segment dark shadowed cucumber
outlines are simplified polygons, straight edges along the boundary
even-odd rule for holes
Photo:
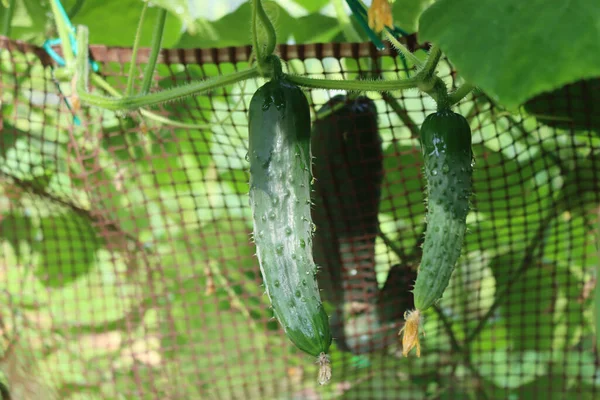
[[[335,304],[336,308],[331,318],[331,329],[339,349],[356,354],[368,353],[380,350],[396,342],[397,338],[397,323],[404,314],[395,312],[399,308],[406,308],[413,297],[406,291],[406,287],[414,282],[414,273],[405,275],[399,266],[393,267],[383,290],[378,292],[375,267],[375,241],[378,234],[378,216],[383,170],[382,144],[378,129],[378,116],[376,106],[372,100],[363,96],[352,98],[339,94],[325,104],[316,114],[325,116],[317,119],[313,126],[312,147],[314,158],[313,170],[316,177],[313,216],[318,228],[314,240],[314,258],[320,267],[319,284],[324,299]],[[411,299],[402,300],[402,294],[409,294]],[[409,279],[397,279],[404,276]]]
[[[321,302],[317,281],[317,272],[312,253],[312,238],[314,227],[311,217],[311,202],[310,195],[311,179],[310,120],[309,106],[306,97],[298,87],[279,78],[272,80],[257,90],[250,103],[249,118],[250,200],[254,224],[254,238],[264,283],[275,314],[290,339],[298,348],[315,357],[322,357],[329,349],[332,340],[330,332],[328,317]]]
[[[315,238],[314,257],[323,272],[319,274],[319,283],[325,299],[336,304],[355,302],[375,302],[377,291],[375,264],[375,241],[378,231],[378,216],[383,170],[381,141],[378,131],[376,106],[372,100],[363,96],[352,99],[339,94],[324,105],[316,114],[330,113],[314,122],[312,138],[312,148],[314,159],[315,190],[313,216],[318,228]]]

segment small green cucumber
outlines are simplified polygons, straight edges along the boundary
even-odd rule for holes
[[[317,280],[317,268],[313,260],[312,249],[312,238],[315,228],[311,218],[311,202],[310,193],[312,180],[310,138],[310,113],[307,99],[300,89],[283,78],[275,78],[258,89],[252,98],[249,109],[250,202],[254,225],[254,237],[263,280],[276,317],[283,327],[288,338],[301,350],[323,361],[332,341],[328,318],[321,301]]]
[[[466,218],[469,211],[469,200],[472,189],[472,165],[471,132],[468,122],[464,117],[449,110],[443,110],[427,116],[421,127],[421,146],[427,183],[427,227],[423,247],[423,253],[413,293],[415,309],[422,311],[427,309],[440,299],[448,285],[453,270],[460,255],[466,229]]]

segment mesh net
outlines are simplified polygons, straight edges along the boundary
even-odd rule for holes
[[[252,226],[248,202],[247,109],[251,96],[263,81],[254,80],[155,108],[151,112],[198,127],[178,128],[137,113],[121,114],[93,108],[79,111],[80,126],[65,103],[72,92],[70,83],[54,81],[50,61],[41,50],[16,42],[1,40],[0,185],[0,310],[2,391],[10,390],[13,399],[456,399],[592,399],[598,396],[600,382],[592,316],[596,278],[600,159],[594,116],[579,119],[580,126],[549,127],[524,112],[507,114],[481,93],[470,95],[456,107],[471,122],[475,158],[474,193],[463,254],[442,302],[424,317],[423,357],[402,358],[397,335],[405,311],[412,307],[411,287],[419,261],[426,207],[417,127],[436,105],[417,91],[371,96],[377,114],[341,112],[319,120],[333,150],[345,156],[327,161],[325,147],[312,143],[317,173],[315,256],[322,268],[319,278],[336,341],[332,349],[333,383],[318,388],[314,360],[294,348],[272,317],[250,235]],[[354,79],[375,65],[378,76],[399,79],[410,73],[392,52],[376,52],[367,45],[330,44],[280,47],[279,52],[292,71],[305,76]],[[246,68],[250,48],[163,51],[155,77],[157,90]],[[122,92],[129,69],[130,50],[96,46],[90,49],[105,81]],[[585,115],[585,93],[598,88],[583,81],[558,100],[546,95],[534,101],[555,115]],[[358,137],[377,128],[380,141],[360,141],[353,149],[340,149],[340,137]],[[314,111],[329,101],[338,92],[307,90]],[[443,59],[439,76],[455,87],[453,67]],[[147,53],[141,52],[137,72],[140,76]]]

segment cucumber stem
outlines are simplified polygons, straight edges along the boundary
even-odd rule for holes
[[[374,92],[378,92],[399,90],[403,89],[416,88],[421,80],[416,77],[399,80],[374,80],[352,81],[324,79],[312,78],[287,74],[286,77],[289,81],[304,87],[320,89],[334,89],[351,91]]]
[[[407,59],[411,61],[417,68],[423,68],[423,63],[417,57],[400,42],[395,38],[393,34],[386,29],[384,33],[386,37],[390,42],[395,49],[403,56]]]
[[[133,94],[133,88],[136,74],[137,58],[139,47],[140,42],[142,34],[141,33],[145,18],[148,6],[148,3],[144,3],[139,20],[138,25],[135,36],[130,63],[129,75],[128,76],[125,93],[125,96],[129,96]]]
[[[265,72],[264,68],[270,55],[274,53],[277,41],[275,29],[263,7],[261,0],[253,0],[252,21],[252,33],[253,45],[256,53],[259,72],[264,76]],[[258,23],[259,19],[267,35],[267,42],[264,51],[260,48],[258,30]]]
[[[473,84],[468,83],[464,83],[460,86],[454,91],[448,95],[449,102],[450,106],[451,106],[459,102],[471,92],[474,88]]]
[[[151,45],[151,51],[144,73],[140,94],[144,95],[148,94],[152,81],[156,64],[161,47],[163,38],[163,34],[166,20],[166,10],[161,8],[158,12],[153,33]]]
[[[119,98],[114,98],[93,94],[88,91],[89,75],[89,63],[87,62],[88,40],[89,29],[84,26],[79,26],[77,38],[78,42],[77,67],[77,80],[76,87],[77,93],[82,102],[95,106],[115,111],[124,110],[132,110],[148,106],[155,105],[223,87],[258,76],[258,72],[256,67],[250,67],[244,70],[225,75],[164,90],[156,93]]]

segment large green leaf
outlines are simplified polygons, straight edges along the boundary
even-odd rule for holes
[[[395,0],[392,6],[392,12],[394,20],[394,24],[400,28],[410,33],[415,33],[418,29],[418,20],[421,14],[433,1],[431,0]]]
[[[593,79],[589,80],[582,80],[575,83],[564,86],[554,91],[542,94],[528,101],[525,105],[525,110],[535,116],[537,120],[549,126],[563,129],[586,130],[594,129],[600,132],[600,79]]]
[[[480,87],[493,98],[508,107],[516,107],[535,95],[558,88],[566,84],[582,79],[600,76],[600,63],[597,58],[600,53],[600,2],[593,0],[577,0],[550,3],[544,0],[523,1],[519,0],[440,0],[425,11],[419,21],[420,39],[438,44],[456,66],[460,74],[468,81]]]
[[[323,8],[325,6],[330,3],[330,0],[293,0],[293,1],[301,6],[310,13],[317,12]]]
[[[198,48],[241,46],[251,44],[251,6],[250,2],[246,2],[233,12],[213,22],[204,21],[200,24],[206,31],[202,34],[196,34],[184,33],[176,46],[184,48]],[[269,2],[265,6],[276,27],[278,43],[285,43],[291,40],[297,43],[326,42],[339,37],[341,29],[336,19],[316,13],[310,14],[296,19],[289,14],[286,9],[274,2]]]
[[[43,218],[40,221],[41,236],[34,244],[34,248],[39,255],[37,266],[35,273],[44,285],[55,288],[65,286],[86,274],[93,268],[97,261],[96,252],[101,246],[101,242],[97,236],[96,229],[89,220],[73,212],[70,212],[56,216]]]
[[[11,31],[10,38],[27,41],[41,45],[46,38],[45,36],[47,25],[49,8],[48,3],[37,0],[16,0],[11,25]],[[0,2],[0,21],[4,21],[5,15],[8,11]]]
[[[156,6],[161,7],[175,15],[180,19],[181,23],[185,25],[186,29],[191,33],[196,33],[196,28],[194,19],[190,11],[191,2],[187,0],[153,0],[152,3]]]
[[[87,0],[79,12],[72,21],[74,25],[80,24],[88,26],[90,32],[89,39],[91,44],[102,44],[110,46],[132,46],[143,5],[140,0]],[[181,35],[182,24],[178,18],[168,12],[163,39],[162,47],[173,47]],[[145,47],[150,45],[156,18],[159,8],[152,7],[147,10],[141,38],[140,45]]]
[[[500,301],[502,320],[506,325],[507,339],[512,342],[511,348],[523,350],[541,351],[552,348],[558,351],[564,349],[579,337],[579,328],[583,323],[583,310],[580,304],[575,301],[582,289],[582,283],[569,270],[553,264],[526,260],[524,252],[511,252],[495,258],[490,265],[496,280],[496,301]]]
[[[545,353],[538,353],[533,351],[515,352],[509,352],[505,350],[491,351],[493,352],[477,353],[473,353],[473,362],[481,375],[495,383],[499,387],[513,389],[534,381],[537,377],[545,375],[548,368],[548,364],[550,360],[550,355]]]
[[[18,262],[21,258],[25,253],[23,243],[30,245],[33,241],[34,231],[31,217],[24,213],[12,213],[7,215],[0,215],[0,239],[6,240],[12,247]]]

